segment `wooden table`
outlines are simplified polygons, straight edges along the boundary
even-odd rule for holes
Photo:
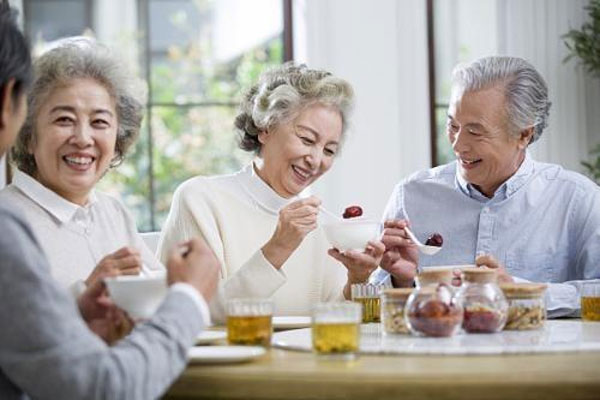
[[[360,356],[357,360],[349,362],[320,360],[310,353],[284,350],[273,348],[261,359],[250,363],[234,365],[190,365],[170,389],[166,398],[173,399],[194,398],[209,399],[442,399],[600,399],[600,351],[489,356],[475,355],[466,356],[430,355]]]

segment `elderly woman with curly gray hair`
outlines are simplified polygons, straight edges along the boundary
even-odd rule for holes
[[[134,220],[119,201],[95,190],[95,186],[110,167],[118,165],[138,136],[142,119],[144,96],[143,87],[108,49],[95,41],[85,38],[70,38],[59,42],[57,46],[43,54],[34,64],[34,81],[28,97],[28,114],[12,152],[17,167],[12,184],[0,193],[3,202],[11,202],[22,210],[30,222],[49,259],[53,276],[62,284],[77,292],[105,276],[123,274],[153,273],[164,269],[139,236]]]
[[[277,315],[307,315],[315,302],[349,298],[351,283],[366,281],[378,264],[385,247],[380,241],[371,242],[363,252],[352,251],[341,253],[330,247],[318,222],[320,200],[309,193],[311,185],[330,169],[340,151],[353,102],[353,91],[349,83],[327,72],[310,69],[304,65],[287,64],[263,74],[243,99],[235,124],[240,134],[240,147],[257,155],[253,162],[234,174],[214,177],[195,177],[185,182],[177,189],[159,244],[159,258],[164,259],[168,248],[178,242],[197,235],[203,236],[220,260],[222,267],[222,280],[219,293],[220,305],[227,299],[238,297],[273,298]],[[211,303],[212,315],[219,319],[220,309]]]

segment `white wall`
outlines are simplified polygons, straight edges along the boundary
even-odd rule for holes
[[[592,145],[600,143],[600,81],[587,76],[581,68],[577,67],[574,59],[566,64],[562,62],[568,52],[560,36],[572,28],[578,28],[586,21],[587,13],[582,9],[589,0],[497,0],[498,34],[498,53],[524,57],[530,61],[546,79],[552,104],[548,126],[539,142],[532,145],[532,152],[537,159],[561,164],[567,168],[582,171],[580,161],[587,158]]]
[[[420,0],[382,0],[374,1],[352,0],[294,0],[294,15],[295,59],[316,68],[326,69],[352,82],[356,93],[356,106],[347,140],[340,157],[329,172],[316,183],[315,190],[323,200],[326,207],[339,212],[347,205],[360,204],[368,215],[379,218],[394,186],[401,178],[416,170],[428,167],[430,163],[426,27],[426,15],[425,2]]]
[[[332,169],[314,186],[327,207],[337,211],[352,203],[360,203],[371,216],[380,215],[394,184],[413,171],[429,167],[430,158],[426,26],[426,8],[424,0],[382,0],[374,1],[352,0],[294,0],[294,21],[295,59],[315,67],[327,69],[349,80],[355,88],[357,100],[349,138],[341,155]],[[524,57],[534,64],[547,79],[553,103],[549,127],[540,141],[531,148],[537,159],[561,164],[568,168],[581,171],[580,160],[587,158],[589,150],[600,141],[600,82],[587,77],[572,63],[562,63],[566,50],[561,37],[569,29],[581,26],[586,16],[583,7],[587,0],[490,0],[483,2],[461,0],[459,10],[451,6],[454,2],[441,3],[443,12],[450,14],[449,23],[457,40],[454,50],[457,60],[464,49],[460,42],[461,37],[479,45],[469,46],[471,58],[491,54],[508,54]],[[473,33],[486,36],[474,41]]]

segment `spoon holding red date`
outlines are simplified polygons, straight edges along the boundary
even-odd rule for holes
[[[443,243],[443,238],[439,233],[435,233],[430,236],[427,240],[425,244],[421,243],[416,237],[410,229],[407,227],[404,229],[407,234],[412,242],[416,245],[423,254],[429,255],[433,255],[440,251],[442,247]]]

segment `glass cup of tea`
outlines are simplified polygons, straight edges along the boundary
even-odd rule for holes
[[[581,294],[581,318],[585,321],[600,321],[600,281],[587,281],[582,283]]]
[[[362,318],[362,307],[360,303],[352,302],[337,302],[333,303],[317,303],[313,309],[312,316],[312,342],[313,348],[316,354],[323,358],[341,359],[348,360],[354,359],[359,350],[360,336],[360,325]]]
[[[267,347],[271,346],[272,328],[272,318],[274,306],[272,301],[267,299],[243,298],[229,300],[226,305],[227,336],[227,340],[230,345],[253,345]]]

